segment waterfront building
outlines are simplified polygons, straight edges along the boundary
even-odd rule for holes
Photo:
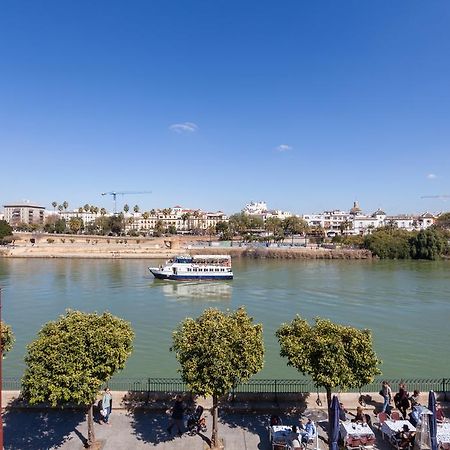
[[[135,232],[151,234],[159,227],[165,230],[171,227],[178,233],[183,234],[192,233],[199,234],[206,233],[208,229],[216,226],[218,222],[224,221],[227,222],[228,218],[222,211],[212,212],[204,212],[200,210],[186,209],[178,205],[172,208],[153,209],[149,212],[137,213],[132,215],[126,222],[126,231],[134,230]]]
[[[266,202],[261,201],[259,202],[255,202],[251,201],[250,203],[246,204],[242,211],[244,214],[252,216],[261,218],[265,222],[269,218],[277,218],[281,220],[292,216],[293,215],[290,211],[274,210],[269,210]]]
[[[28,202],[20,202],[4,205],[4,220],[8,222],[12,227],[16,226],[20,224],[33,224],[42,225],[44,224],[45,208],[46,207],[42,206]]]
[[[73,218],[78,218],[82,220],[85,226],[94,222],[97,218],[101,216],[100,212],[95,213],[88,211],[77,209],[79,210],[67,211],[58,211],[57,213],[61,219],[64,219],[67,223]]]

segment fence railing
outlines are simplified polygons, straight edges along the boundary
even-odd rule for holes
[[[253,379],[246,383],[238,385],[232,392],[235,393],[287,394],[317,392],[325,392],[325,389],[321,387],[317,388],[312,380],[305,378],[297,379]],[[118,391],[147,392],[188,392],[187,385],[179,378],[119,378],[114,378],[107,383],[110,389]],[[377,392],[380,390],[382,381],[385,380],[389,382],[394,391],[401,382],[406,384],[408,390],[411,392],[416,389],[422,392],[432,390],[445,393],[450,392],[450,377],[448,378],[439,378],[435,379],[423,378],[419,379],[415,378],[382,379],[378,378],[372,383],[362,386],[359,388],[342,389],[341,392],[354,392],[359,393]],[[3,378],[3,390],[21,390],[21,380],[18,378]],[[335,392],[340,390],[334,388]]]

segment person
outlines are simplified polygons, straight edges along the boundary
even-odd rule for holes
[[[415,390],[414,390],[412,395],[409,398],[411,409],[414,410],[414,406],[419,405],[419,397],[420,393],[417,389]]]
[[[387,410],[389,406],[392,401],[392,392],[391,388],[389,384],[385,379],[382,383],[382,387],[380,391],[380,396],[381,394],[384,400],[383,406],[381,412],[387,412]]]
[[[436,419],[438,423],[443,423],[445,420],[445,415],[441,406],[439,405],[437,405],[436,412]]]
[[[413,407],[412,411],[409,414],[409,420],[414,427],[416,427],[418,423],[420,418],[419,413],[416,407]]]
[[[110,390],[107,386],[104,390],[104,393],[102,399],[102,414],[103,420],[105,424],[110,425],[109,422],[109,417],[111,413],[112,409],[112,395]]]
[[[293,425],[291,430],[286,440],[287,443],[289,448],[293,450],[300,449],[301,447],[300,439],[299,434],[295,425]]]
[[[402,415],[404,420],[405,418],[406,420],[407,410],[410,405],[409,400],[409,396],[404,383],[400,383],[399,386],[399,390],[394,397],[394,399],[395,405]]]
[[[343,404],[344,403],[339,403],[339,419],[342,421],[346,421],[348,420],[347,416],[348,412],[348,410],[346,410]]]
[[[277,415],[271,415],[270,420],[270,426],[279,425],[283,424],[282,423],[281,418]]]
[[[399,448],[403,448],[404,449],[408,448],[412,448],[414,444],[414,437],[415,433],[409,430],[409,428],[407,424],[403,425],[402,430],[397,432],[395,436],[397,440]]]
[[[182,436],[184,430],[183,417],[185,408],[183,402],[182,396],[178,394],[176,397],[174,404],[171,411],[171,416],[169,425],[167,429],[167,433],[171,433],[173,427],[176,426],[178,432],[178,436]]]
[[[356,412],[356,414],[352,422],[357,422],[362,424],[367,423],[366,415],[365,415],[362,407],[360,406],[358,406]]]
[[[305,432],[302,436],[302,442],[304,443],[308,443],[309,440],[315,436],[316,432],[316,428],[311,418],[309,418],[308,421],[305,426]]]

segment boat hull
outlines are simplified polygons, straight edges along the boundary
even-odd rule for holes
[[[233,280],[233,274],[227,273],[222,275],[216,274],[218,275],[203,275],[177,274],[173,274],[165,273],[162,271],[149,268],[149,270],[153,275],[156,279],[169,280],[179,281],[200,280]]]

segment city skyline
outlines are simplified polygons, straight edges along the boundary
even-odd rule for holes
[[[228,2],[136,2],[131,6],[115,1],[99,1],[94,4],[61,4],[57,1],[4,3],[0,20],[0,148],[2,156],[0,203],[4,204],[28,199],[51,209],[51,201],[68,201],[71,209],[87,203],[113,210],[113,200],[100,193],[112,191],[153,191],[149,194],[118,198],[118,206],[139,204],[142,210],[174,206],[231,213],[240,211],[247,202],[265,200],[271,208],[291,211],[297,214],[349,208],[357,200],[366,213],[381,208],[391,214],[447,211],[450,207],[447,198],[421,198],[449,194],[450,143],[450,60],[444,56],[450,53],[449,2],[425,3],[415,0],[393,4],[385,0],[376,3],[318,1],[314,2]]]

